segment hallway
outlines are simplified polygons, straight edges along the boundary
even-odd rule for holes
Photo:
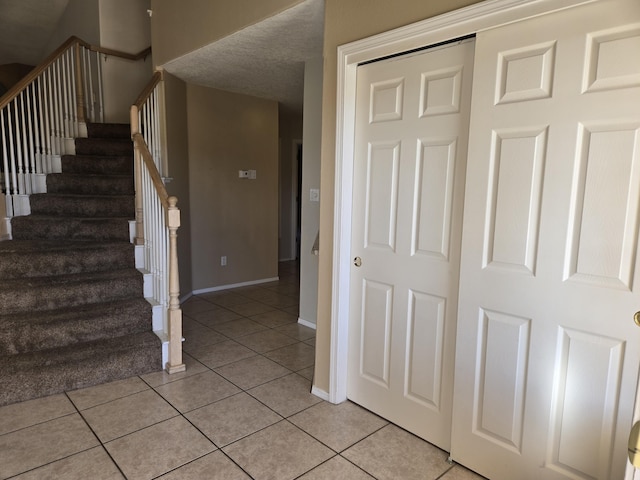
[[[478,480],[482,478],[459,466],[448,465],[446,453],[350,402],[334,406],[309,393],[313,372],[315,331],[297,323],[298,301],[297,265],[293,262],[280,263],[280,281],[195,296],[183,303],[186,372],[173,375],[159,372],[0,408],[0,479],[190,479],[305,479],[327,479]]]

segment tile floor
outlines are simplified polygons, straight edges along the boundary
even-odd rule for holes
[[[477,480],[482,478],[459,466],[448,465],[446,453],[352,403],[332,405],[309,393],[313,372],[315,331],[297,323],[298,299],[297,269],[295,263],[282,263],[279,282],[195,296],[183,304],[186,372],[170,376],[159,372],[0,408],[0,479],[163,479],[170,480],[209,479],[311,480],[328,479]]]

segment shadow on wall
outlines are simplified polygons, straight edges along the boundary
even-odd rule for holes
[[[17,83],[33,69],[33,66],[16,63],[12,63],[10,64],[0,65],[0,97],[2,97],[11,87]]]

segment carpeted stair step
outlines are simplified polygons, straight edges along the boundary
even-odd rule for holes
[[[131,139],[131,128],[129,124],[105,123],[88,123],[87,126],[88,137],[107,138],[122,138]]]
[[[62,172],[72,174],[102,174],[125,175],[133,175],[133,161],[131,155],[119,156],[81,155],[63,155],[61,158]]]
[[[27,240],[15,240],[11,241],[0,242],[0,278],[4,280],[19,278],[94,272],[117,269],[134,268],[134,246],[128,242],[110,242],[100,243],[80,241],[65,241],[45,240],[41,241]]]
[[[11,355],[67,346],[75,344],[140,333],[150,330],[152,324],[151,306],[145,299],[136,298],[112,302],[86,305],[50,311],[9,315],[0,315],[0,355]]]
[[[0,406],[37,397],[54,394],[161,370],[161,342],[152,331],[142,333],[60,348],[0,357]]]
[[[126,156],[133,157],[133,144],[131,139],[121,138],[75,138],[75,153],[78,155],[101,155]]]
[[[133,195],[81,195],[59,194],[43,193],[45,194],[35,194],[30,196],[31,213],[35,215],[69,216],[74,217],[123,217],[134,218],[135,214],[135,200]]]
[[[59,173],[57,174],[48,174],[46,178],[47,189],[47,193],[68,194],[97,195],[134,195],[133,175],[93,175],[79,174]]]
[[[110,301],[143,296],[143,281],[142,274],[134,269],[123,269],[104,272],[96,272],[88,273],[6,280],[0,285],[0,302],[3,314],[35,312]]]
[[[71,240],[94,241],[129,241],[129,218],[100,218],[78,217],[60,217],[36,215],[32,214],[28,216],[13,217],[11,221],[12,235],[15,240]]]

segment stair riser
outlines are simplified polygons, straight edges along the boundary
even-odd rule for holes
[[[135,334],[149,331],[152,320],[151,315],[151,305],[144,300],[138,302],[127,302],[122,306],[115,304],[109,308],[95,308],[95,311],[84,310],[78,314],[73,313],[48,316],[44,314],[38,317],[38,321],[18,322],[11,322],[9,318],[0,327],[0,355],[11,355],[69,346],[77,343],[95,341]]]
[[[117,245],[112,248],[73,250],[55,252],[36,252],[28,253],[16,252],[4,253],[0,258],[0,278],[5,279],[36,277],[94,272],[99,272],[116,269],[134,268],[134,251],[132,245],[126,244],[123,246]]]
[[[133,145],[131,140],[123,139],[108,139],[86,138],[78,138],[75,140],[76,154],[79,155],[87,155],[124,156],[133,156]]]
[[[133,178],[129,176],[90,176],[59,174],[49,174],[46,179],[47,187],[47,193],[52,194],[68,194],[91,195],[134,195]]]
[[[74,217],[120,217],[133,218],[135,213],[135,205],[133,196],[93,197],[88,197],[68,195],[46,194],[30,195],[31,214],[36,215],[48,215]]]
[[[139,297],[143,296],[143,281],[141,276],[136,277],[99,279],[91,283],[71,283],[59,284],[53,283],[49,286],[39,286],[33,287],[26,291],[22,288],[5,288],[0,291],[0,305],[3,305],[3,314],[35,312],[110,301],[116,301],[120,299]]]
[[[125,175],[133,175],[133,161],[131,156],[117,156],[103,157],[87,155],[64,155],[61,160],[62,166],[62,171],[66,173],[77,174],[102,174]]]
[[[61,240],[65,239],[95,241],[127,241],[129,237],[129,223],[127,219],[103,219],[54,217],[50,218],[42,217],[26,216],[22,217],[14,217],[11,221],[13,238],[17,240],[32,239],[37,240]]]
[[[116,138],[131,139],[131,129],[128,124],[90,123],[87,126],[88,137],[107,138]]]

